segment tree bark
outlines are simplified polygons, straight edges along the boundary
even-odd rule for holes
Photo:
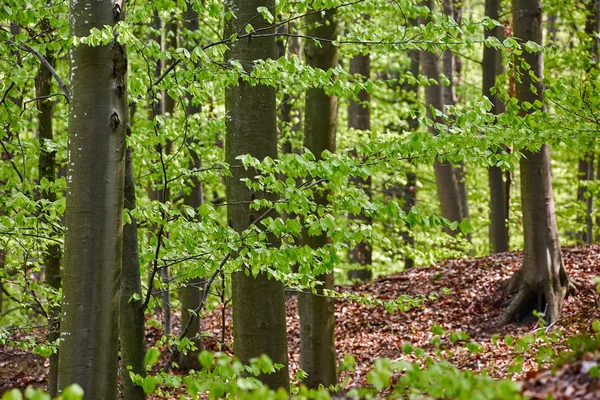
[[[194,341],[197,350],[187,352],[187,354],[179,353],[178,364],[182,369],[189,370],[193,369],[197,370],[201,368],[198,358],[198,355],[203,348],[201,337],[201,321],[199,317],[191,314],[188,310],[193,310],[200,304],[202,296],[200,289],[201,278],[193,278],[180,289],[181,313],[181,323],[184,327],[186,323],[191,317],[192,321],[185,336],[188,339]],[[186,205],[188,205],[196,210],[203,204],[204,198],[203,184],[195,177],[193,177],[190,195],[186,196],[184,200]],[[187,3],[187,10],[184,16],[183,26],[190,33],[198,30],[198,14],[192,7],[192,3]],[[201,167],[201,161],[197,153],[193,150],[194,142],[190,139],[190,168],[198,171]],[[193,99],[188,97],[189,104],[186,108],[186,114],[188,117],[201,112],[201,107],[193,104]]]
[[[445,75],[449,81],[449,85],[443,88],[444,103],[446,107],[450,106],[454,106],[457,100],[456,91],[456,87],[457,75],[460,70],[460,62],[459,57],[455,56],[448,47],[442,54],[444,76]],[[469,218],[468,195],[466,180],[466,167],[464,161],[459,161],[454,168],[455,177],[461,210],[463,218]],[[455,20],[458,23],[460,23],[461,13],[461,7],[455,7],[455,0],[444,0],[444,11],[448,18]]]
[[[434,163],[434,169],[440,202],[441,206],[442,216],[452,221],[461,221],[464,217],[461,202],[461,198],[456,180],[452,163],[447,160],[441,160],[438,156]],[[438,84],[431,84],[425,87],[425,91],[427,114],[428,118],[438,123],[443,123],[442,119],[433,116],[431,108],[441,111],[444,111],[444,88],[441,84],[439,77],[438,56],[433,52],[421,51],[421,60],[422,72],[427,78],[435,80]],[[438,135],[439,133],[434,126],[429,126],[429,132],[434,135]],[[430,0],[429,5],[430,9],[434,9],[434,2]],[[451,234],[457,234],[454,230]],[[426,19],[425,23],[430,22]]]
[[[50,72],[44,65],[40,65],[36,79],[36,96],[40,99],[37,103],[38,112],[38,136],[40,147],[40,152],[38,170],[39,179],[45,178],[54,183],[56,176],[55,152],[46,148],[46,141],[53,141],[53,133],[52,124],[54,107],[52,99],[43,99],[51,94],[51,88],[52,76]],[[44,256],[45,282],[55,290],[59,290],[61,284],[60,269],[61,247],[57,244],[50,244],[46,248]],[[53,398],[57,396],[58,353],[49,356],[48,391]],[[53,344],[59,336],[60,307],[54,307],[49,311],[48,330],[48,341]],[[49,191],[41,191],[41,197],[51,202],[56,201],[56,193]],[[54,54],[48,50],[45,57],[50,65],[54,66],[55,61]],[[49,29],[49,21],[45,19],[41,21],[41,30]]]
[[[524,150],[520,163],[521,173],[521,187],[524,239],[524,256],[523,265],[514,278],[517,290],[515,296],[500,320],[501,325],[531,314],[532,309],[544,314],[545,320],[551,324],[558,319],[564,299],[568,293],[569,281],[563,264],[556,222],[551,180],[550,149],[548,145],[543,145],[539,151],[535,152]],[[512,8],[515,36],[524,42],[531,40],[542,45],[542,9],[541,0],[512,0]],[[536,100],[543,101],[543,56],[541,52],[535,53],[523,52],[521,56],[531,67],[531,71],[524,71],[520,80],[516,82],[516,96],[519,102],[527,101],[533,104]],[[533,80],[528,72],[532,73],[539,79]],[[531,91],[530,86],[535,86],[536,92]],[[522,115],[526,114],[527,110],[522,110]]]
[[[264,212],[250,209],[247,203],[258,198],[264,198],[268,194],[250,191],[241,179],[254,177],[256,171],[244,169],[238,155],[249,154],[259,159],[277,158],[276,93],[273,87],[260,85],[252,86],[240,79],[237,85],[226,89],[226,160],[231,167],[232,175],[227,184],[228,221],[230,226],[241,233]],[[244,362],[265,353],[276,363],[284,365],[277,373],[259,376],[261,380],[273,389],[289,387],[285,303],[284,288],[282,282],[271,279],[268,272],[263,270],[253,277],[248,266],[244,266],[242,271],[233,273],[232,280],[234,341],[234,353]],[[258,39],[246,38],[232,43],[227,59],[240,60],[249,74],[254,60],[274,58],[276,53],[275,37]],[[227,22],[226,35],[245,30],[245,26],[251,19],[254,29],[265,28],[271,25],[256,13],[257,7],[274,8],[274,0],[234,0],[227,3],[235,12],[236,17]],[[272,236],[274,248],[278,245]]]
[[[509,233],[507,221],[508,219],[507,208],[505,204],[505,199],[508,194],[505,190],[507,189],[503,180],[503,172],[499,167],[493,166],[488,168],[488,174],[490,194],[490,223],[489,234],[490,246],[493,253],[504,252],[509,250]],[[492,89],[495,85],[496,77],[503,72],[501,51],[497,50],[492,47],[484,47],[483,54],[482,67],[483,95],[487,97],[492,104],[492,112],[497,115],[505,112],[505,106],[496,94],[492,94]],[[486,0],[485,5],[485,15],[492,19],[496,20],[499,18],[500,0]],[[496,27],[485,32],[485,37],[495,37],[502,42],[503,36],[503,27]]]
[[[127,65],[124,47],[116,42],[110,44],[92,47],[82,44],[70,50],[71,90],[69,121],[69,159],[67,195],[63,295],[58,380],[59,390],[77,382],[83,389],[87,399],[113,399],[117,397],[119,290],[121,269],[123,222],[125,144],[127,113],[126,79]],[[113,1],[102,0],[94,2],[72,2],[70,9],[71,34],[79,37],[88,35],[91,28],[102,29],[106,26],[114,26],[123,16],[124,5],[115,6]]]
[[[351,268],[348,272],[348,279],[370,280],[372,276],[371,266],[372,262],[372,251],[371,246],[367,241],[363,240],[352,248],[349,248],[347,253]],[[358,94],[358,103],[350,98],[348,110],[348,124],[349,128],[366,131],[370,131],[370,96],[365,90],[361,90]],[[350,63],[350,74],[360,75],[363,79],[368,80],[370,75],[370,58],[369,54],[361,54],[353,57]],[[371,177],[364,179],[360,177],[351,176],[349,181],[355,186],[363,190],[371,199]],[[371,219],[363,214],[356,215],[348,214],[349,221],[357,221],[369,225],[373,224]],[[353,156],[356,157],[356,152],[353,152]]]
[[[119,331],[121,348],[122,370],[121,378],[122,388],[122,395],[124,400],[142,400],[146,398],[143,388],[133,383],[129,377],[129,371],[145,377],[145,326],[139,258],[137,230],[137,222],[134,217],[130,215],[131,221],[125,224],[123,228],[123,244],[120,304]],[[128,213],[136,208],[136,202],[135,185],[133,169],[133,149],[128,145],[126,152],[124,191],[124,208]],[[131,108],[127,128],[129,136],[131,133],[130,123],[135,112],[135,108]]]
[[[309,388],[316,388],[320,383],[326,387],[337,383],[334,330],[335,324],[333,299],[317,295],[302,293],[298,295],[298,305],[300,320],[301,342],[300,367],[309,375],[304,382]],[[317,159],[321,159],[321,153],[325,150],[335,152],[337,119],[337,98],[327,95],[322,88],[312,88],[307,91],[305,107],[305,133],[304,146],[314,154]],[[337,65],[337,48],[328,42],[322,42],[320,47],[316,46],[313,40],[308,40],[305,46],[306,63],[311,67],[327,70]],[[334,10],[327,10],[319,14],[312,14],[307,19],[308,28],[307,32],[309,36],[335,40],[337,33],[337,27]],[[326,235],[312,236],[305,234],[303,240],[305,244],[313,248],[324,247],[328,242]],[[324,284],[316,289],[319,295],[324,289],[333,289],[333,272],[315,277]],[[318,204],[323,205],[327,203],[327,192],[315,199]]]
[[[580,211],[578,214],[578,221],[581,227],[577,235],[578,241],[582,243],[591,244],[593,240],[592,236],[593,226],[592,212],[593,204],[593,196],[589,195],[589,190],[585,185],[585,184],[594,180],[594,152],[586,152],[584,156],[578,160],[578,174],[577,176],[579,183],[577,191],[577,199],[579,203],[583,205],[583,216]]]
[[[584,207],[584,215],[577,219],[583,227],[585,224],[585,229],[582,228],[577,238],[582,242],[590,245],[593,241],[593,220],[592,216],[593,208],[593,197],[587,188],[581,183],[594,181],[594,151],[588,151],[579,159],[578,166],[578,179],[580,182],[577,193],[578,200]],[[598,39],[595,34],[599,31],[600,16],[599,15],[599,6],[600,2],[597,0],[590,0],[588,4],[588,11],[586,19],[585,32],[588,37],[592,38],[589,50],[591,59],[597,62],[598,56]]]

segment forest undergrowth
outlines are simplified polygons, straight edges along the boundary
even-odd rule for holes
[[[336,301],[336,344],[338,363],[347,365],[340,378],[348,388],[368,386],[367,376],[377,358],[412,361],[425,365],[431,360],[448,360],[459,369],[486,373],[495,378],[511,378],[523,383],[523,392],[533,399],[545,399],[551,393],[555,399],[600,399],[600,380],[597,375],[599,355],[580,344],[578,349],[568,351],[570,338],[586,334],[593,338],[600,327],[600,315],[595,277],[600,275],[600,245],[562,248],[563,260],[569,275],[579,286],[577,293],[566,300],[560,320],[549,329],[534,317],[499,329],[496,324],[505,307],[508,296],[502,290],[502,285],[519,267],[522,261],[522,252],[502,253],[485,257],[448,260],[433,266],[413,269],[365,283],[337,287],[338,291],[369,295],[382,300],[393,300],[402,295],[425,295],[438,294],[437,298],[411,310],[389,312],[382,306],[361,305],[343,300]],[[0,346],[0,393],[9,388],[44,387],[47,377],[47,360],[19,349]],[[203,329],[208,333],[203,342],[206,350],[233,353],[230,306],[225,309],[225,324],[222,323],[222,310],[217,306],[203,317]],[[287,301],[288,342],[291,378],[298,371],[300,339],[296,297],[289,291]],[[155,324],[147,324],[146,341],[152,346],[162,335],[162,329]],[[44,327],[31,330],[13,331],[14,338],[36,337],[41,341],[45,333]],[[178,334],[179,314],[174,314],[174,333]]]

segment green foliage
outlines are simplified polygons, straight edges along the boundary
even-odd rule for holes
[[[53,119],[54,139],[38,141],[35,76],[41,63],[27,47],[47,58],[53,57],[56,74],[69,84],[68,52],[77,46],[98,46],[116,41],[128,47],[128,99],[131,109],[129,146],[133,149],[137,204],[124,218],[137,220],[141,274],[144,278],[161,269],[170,268],[172,280],[163,282],[158,275],[144,286],[173,291],[194,278],[205,279],[220,268],[226,276],[243,268],[249,275],[264,271],[296,291],[313,291],[319,274],[334,272],[341,283],[349,266],[347,250],[364,241],[373,248],[373,273],[381,275],[402,270],[406,254],[422,266],[443,258],[487,253],[489,218],[487,168],[494,165],[513,173],[510,212],[511,248],[522,247],[518,163],[523,149],[537,150],[543,142],[553,144],[554,185],[558,224],[563,233],[581,231],[583,208],[574,202],[577,185],[588,188],[588,196],[597,196],[598,184],[578,182],[573,166],[583,154],[596,151],[600,82],[596,59],[590,50],[591,39],[581,28],[574,33],[563,31],[550,47],[509,37],[501,42],[494,38],[483,39],[483,29],[503,25],[482,15],[482,4],[469,4],[475,11],[459,23],[414,1],[278,1],[274,10],[259,6],[256,16],[274,25],[287,21],[290,37],[303,35],[303,21],[310,8],[325,9],[336,6],[342,31],[336,43],[342,62],[328,71],[308,67],[300,56],[289,54],[252,63],[251,73],[246,72],[246,60],[231,60],[226,54],[228,46],[238,40],[259,40],[262,33],[249,23],[232,37],[222,37],[223,22],[237,17],[218,0],[188,3],[159,0],[127,4],[126,18],[114,27],[91,27],[88,35],[76,38],[69,34],[67,2],[9,0],[0,9],[0,22],[15,29],[0,29],[0,141],[0,251],[4,259],[0,281],[10,296],[3,299],[11,311],[0,315],[0,327],[40,325],[48,311],[60,306],[61,292],[42,282],[44,256],[54,244],[62,247],[68,178],[61,176],[39,179],[37,162],[41,153],[55,154],[58,168],[68,168],[67,140],[68,106],[56,80],[52,84]],[[224,163],[223,138],[226,116],[223,98],[226,87],[241,80],[275,87],[281,104],[288,95],[293,118],[290,122],[280,121],[280,146],[289,141],[294,151],[273,159],[257,160],[248,155],[239,156],[245,168],[254,172],[244,183],[253,191],[267,193],[248,204],[264,217],[239,235],[229,227],[223,200],[230,167]],[[508,382],[491,383],[489,378],[455,370],[443,362],[418,371],[412,364],[378,360],[368,378],[372,387],[360,392],[370,397],[392,385],[394,373],[405,372],[393,393],[464,398],[469,390],[482,398],[513,398],[516,388]],[[163,373],[135,379],[149,393],[186,385],[190,396],[208,391],[213,398],[229,395],[281,398],[285,395],[262,388],[255,376],[278,367],[261,357],[246,367],[222,355],[199,354],[204,370],[184,378]],[[422,103],[406,84],[430,85],[435,82],[410,74],[408,50],[443,51],[447,48],[463,57],[464,79],[456,85],[460,99],[456,106],[434,111],[446,124],[427,120]],[[337,154],[324,153],[321,160],[302,147],[301,106],[305,90],[319,87],[340,99]],[[472,218],[454,222],[441,217],[431,165],[436,157],[466,164]],[[518,79],[530,71],[517,57],[524,52],[545,52],[544,102],[521,103],[509,97],[507,85],[511,73]],[[502,50],[506,73],[498,78],[495,91],[507,105],[506,114],[492,115],[490,100],[480,95],[479,59],[483,45]],[[442,293],[383,301],[373,296],[326,292],[338,300],[385,307],[389,313],[420,306]],[[359,131],[346,128],[348,99],[356,100],[361,89],[371,94],[371,131]],[[0,342],[48,356],[56,351],[57,343],[38,343],[32,335],[15,340],[0,328]],[[575,4],[552,2],[543,6],[565,18],[564,30],[585,25],[586,15]],[[431,343],[441,350],[447,340],[463,344],[471,352],[481,352],[481,347],[462,332],[449,333],[435,326]],[[514,371],[520,370],[520,357],[530,352],[534,341],[559,339],[535,335],[516,338],[506,336],[501,342],[515,349]],[[401,197],[389,196],[389,189],[406,185],[408,173],[417,173],[418,203],[409,209]],[[185,351],[192,348],[189,340],[166,337],[146,353],[145,364],[150,369],[160,362],[159,344]],[[349,58],[369,51],[374,72],[367,79],[352,75],[347,67]],[[177,43],[170,47],[160,43],[164,28],[153,24],[155,12],[165,24],[177,25]],[[328,236],[330,245],[313,250],[300,244],[302,233]],[[204,204],[195,209],[183,203],[195,184],[204,187]],[[190,31],[183,25],[187,6],[198,12],[199,29]],[[589,339],[572,339],[572,357],[597,346]],[[297,387],[293,393],[297,398],[327,398],[326,392]],[[540,365],[558,359],[547,347],[540,347],[536,356]],[[370,193],[352,183],[349,177],[372,178]],[[161,100],[170,99],[175,104],[171,113],[158,113]],[[404,243],[401,233],[409,233],[416,241],[415,248]],[[133,301],[149,300],[148,309],[153,309],[155,300],[144,293]],[[423,26],[411,21],[428,15],[433,21]],[[211,294],[206,307],[211,310],[221,300]],[[404,354],[418,351],[408,342],[401,347]],[[331,202],[326,206],[314,200],[325,193]],[[416,116],[421,127],[413,131],[408,122]],[[433,124],[441,133],[437,137],[425,132]],[[280,238],[282,245],[274,249],[269,238]],[[40,198],[52,192],[57,200]],[[366,216],[370,223],[349,216]],[[575,239],[565,237],[562,243],[574,243]],[[353,367],[349,358],[341,368]],[[497,151],[511,145],[512,152]],[[197,156],[201,165],[191,165]]]
[[[50,400],[51,398],[47,393],[40,389],[36,389],[29,387],[23,392],[17,389],[7,390],[2,396],[1,400],[21,400],[25,399],[34,400]],[[82,400],[84,394],[82,388],[76,384],[66,387],[59,396],[54,399],[58,400]]]

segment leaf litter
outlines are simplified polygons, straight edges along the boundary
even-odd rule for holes
[[[411,310],[389,312],[382,306],[361,305],[343,300],[335,301],[337,362],[341,363],[345,355],[351,354],[356,360],[355,370],[343,372],[341,377],[350,388],[367,386],[366,376],[377,358],[385,357],[394,360],[406,360],[423,364],[426,358],[447,360],[460,369],[486,373],[497,379],[510,378],[522,382],[523,393],[535,400],[551,397],[555,399],[600,399],[600,354],[595,351],[584,351],[557,368],[553,368],[555,358],[539,356],[566,350],[566,338],[584,334],[594,335],[593,324],[600,316],[594,278],[600,275],[600,245],[573,247],[562,247],[563,259],[568,274],[579,286],[577,293],[565,300],[560,320],[542,338],[536,333],[547,330],[534,318],[529,321],[498,328],[496,324],[509,299],[500,287],[522,264],[522,252],[508,252],[483,257],[448,260],[429,267],[415,268],[369,282],[337,287],[338,291],[369,295],[381,300],[394,300],[403,295],[409,296],[439,294],[437,298]],[[47,379],[48,361],[38,356],[13,347],[0,346],[0,393],[9,388],[44,387]],[[231,307],[225,309],[225,341],[221,343],[223,323],[221,311],[218,307],[204,316],[202,323],[206,336],[203,341],[206,350],[232,352]],[[296,296],[288,295],[287,301],[288,348],[291,378],[299,368],[300,335]],[[159,327],[149,326],[145,338],[151,346],[163,334]],[[13,331],[13,338],[23,338],[27,335],[44,336],[44,328],[33,331]],[[178,334],[179,314],[175,312],[173,333]],[[547,336],[555,337],[550,343],[542,339]],[[529,340],[518,340],[529,335]],[[416,348],[423,353],[417,356]]]

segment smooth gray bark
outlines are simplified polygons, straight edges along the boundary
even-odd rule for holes
[[[45,142],[53,140],[53,130],[52,125],[54,106],[53,99],[43,99],[51,94],[51,88],[52,76],[50,72],[44,65],[40,65],[36,79],[37,97],[41,99],[37,101],[38,115],[38,136],[40,147],[40,153],[38,165],[38,173],[39,179],[45,178],[52,182],[56,180],[56,172],[55,151],[47,149]],[[60,269],[61,253],[61,247],[57,244],[48,244],[44,254],[44,264],[45,282],[54,289],[59,290],[61,283]],[[52,397],[57,397],[58,353],[49,356],[48,391]],[[52,343],[58,339],[59,335],[60,307],[54,307],[49,310],[48,331],[48,341]],[[56,193],[49,191],[41,191],[41,197],[51,202],[56,201]],[[52,67],[55,63],[54,54],[48,50],[45,57]],[[49,21],[44,19],[40,24],[42,30],[49,29]]]
[[[309,388],[315,388],[322,383],[325,387],[337,383],[334,332],[335,323],[333,299],[317,295],[302,293],[297,296],[300,321],[301,344],[300,367],[309,375],[304,382]],[[322,88],[311,88],[306,92],[305,115],[305,132],[304,145],[319,160],[324,149],[335,153],[336,143],[337,111],[337,98],[327,95]],[[313,40],[308,40],[305,46],[305,55],[308,66],[327,70],[337,65],[337,48],[328,42],[321,42],[321,46],[316,46]],[[319,14],[313,14],[307,18],[308,28],[306,33],[310,36],[335,40],[337,33],[337,26],[334,10],[327,10]],[[326,235],[311,236],[304,234],[303,243],[313,248],[323,247],[329,242]],[[324,284],[317,288],[318,295],[324,289],[333,289],[333,272],[315,277]],[[323,205],[328,203],[326,192],[315,199],[317,203]]]
[[[372,276],[371,266],[372,262],[372,253],[371,244],[364,240],[349,249],[347,253],[351,268],[348,272],[348,279],[370,280]],[[349,128],[366,131],[370,131],[370,96],[365,90],[361,90],[358,94],[358,102],[350,98],[348,109],[348,124]],[[356,75],[360,75],[364,80],[368,80],[370,75],[370,56],[368,53],[354,56],[350,62],[350,73]],[[362,189],[371,198],[371,177],[364,178],[352,176],[349,181],[358,188]],[[357,215],[347,214],[350,221],[355,220],[369,225],[373,223],[370,218],[362,214]],[[356,158],[356,152],[352,153]]]
[[[503,172],[499,167],[493,166],[488,168],[488,175],[490,194],[490,220],[489,237],[491,250],[495,253],[503,252],[509,250],[508,210],[505,204],[506,198],[510,194],[505,190],[508,189],[503,180]],[[496,77],[503,72],[501,51],[497,50],[492,47],[484,47],[482,65],[482,86],[483,95],[487,97],[492,104],[492,113],[497,114],[505,113],[505,106],[496,94],[492,94],[492,89],[495,85]],[[485,15],[492,19],[499,19],[500,0],[486,0],[485,5]],[[496,36],[501,42],[504,36],[503,31],[503,27],[496,27],[484,32],[485,37]]]
[[[447,160],[442,160],[438,157],[434,164],[434,169],[442,213],[442,216],[452,221],[462,221],[464,215],[462,210],[461,199],[452,163]],[[439,76],[438,56],[435,52],[421,51],[421,62],[422,72],[427,78],[435,80],[438,84],[430,84],[425,87],[425,91],[427,114],[428,118],[439,123],[443,122],[441,118],[435,118],[432,113],[431,108],[442,111],[444,110],[444,88],[441,84]],[[438,135],[439,133],[434,126],[430,126],[429,131],[434,135]],[[430,9],[434,9],[434,2],[430,0],[429,5]],[[425,23],[430,22],[426,19]]]
[[[194,341],[197,350],[193,351],[188,351],[187,354],[180,353],[178,359],[179,367],[186,370],[197,370],[201,368],[198,358],[198,354],[203,348],[201,337],[201,325],[199,316],[195,316],[187,310],[195,310],[200,303],[202,298],[202,293],[200,289],[201,282],[201,278],[194,278],[185,284],[180,290],[181,312],[181,323],[183,327],[190,318],[191,320],[190,324],[185,336],[187,339]],[[196,177],[192,177],[191,193],[183,199],[185,203],[196,210],[203,204],[204,196],[203,185]],[[198,14],[193,9],[191,3],[188,3],[184,18],[183,25],[185,29],[191,33],[198,29]],[[189,164],[191,169],[198,170],[201,168],[201,161],[197,153],[193,148],[195,144],[193,139],[189,140],[190,158]],[[190,116],[201,112],[201,107],[193,104],[193,98],[188,98],[189,103],[186,109],[186,115]]]
[[[515,291],[515,295],[499,322],[505,324],[526,316],[533,310],[544,313],[547,323],[554,323],[559,317],[561,309],[569,288],[569,280],[563,264],[557,228],[552,190],[550,159],[550,147],[544,144],[538,152],[524,151],[520,162],[521,178],[521,190],[524,237],[524,252],[522,268],[513,276],[511,287]],[[530,40],[542,45],[542,9],[541,0],[512,0],[512,10],[515,36],[524,42]],[[521,56],[531,67],[531,72],[540,79],[534,82],[527,70],[516,83],[516,96],[519,102],[527,101],[533,104],[536,100],[543,101],[543,53],[522,52]],[[531,91],[530,86],[535,86],[537,93]],[[529,111],[522,110],[523,116]]]
[[[240,78],[238,85],[226,88],[226,156],[232,175],[227,182],[228,224],[238,232],[242,232],[266,210],[249,209],[249,202],[269,195],[265,193],[251,191],[241,179],[254,177],[256,171],[244,169],[238,155],[249,154],[258,159],[277,158],[276,93],[273,87],[261,85],[251,86]],[[234,352],[244,363],[265,353],[276,363],[283,364],[283,368],[276,373],[259,376],[261,380],[271,388],[289,387],[284,283],[272,279],[265,269],[254,277],[249,270],[250,266],[244,266],[244,271],[234,272],[232,278],[234,345]],[[276,54],[275,37],[258,39],[249,38],[241,39],[232,44],[227,55],[228,60],[239,60],[249,73],[255,60],[274,58]],[[236,17],[227,22],[226,36],[236,32],[243,32],[249,20],[255,29],[266,28],[271,25],[256,12],[258,7],[274,8],[274,0],[233,0],[226,3],[235,13]],[[276,239],[271,236],[272,246],[278,246]],[[273,31],[268,29],[264,33]]]
[[[139,258],[137,228],[137,222],[133,216],[129,215],[131,221],[123,226],[123,245],[119,324],[119,328],[122,369],[121,379],[122,389],[122,396],[124,400],[142,400],[146,398],[143,388],[133,383],[129,376],[129,371],[144,376],[146,372],[144,363],[145,353],[145,321],[143,303]],[[133,172],[133,149],[128,145],[126,152],[126,159],[124,189],[124,208],[128,212],[136,208],[135,180]],[[128,127],[128,135],[131,135],[131,120],[135,112],[133,107],[130,111],[130,117]]]
[[[63,297],[58,377],[59,390],[77,382],[84,390],[86,399],[115,399],[117,395],[117,369],[119,300],[122,248],[126,126],[127,116],[126,76],[127,65],[124,47],[115,42],[106,45],[91,47],[82,44],[70,50],[71,90],[69,119],[68,172],[67,181],[65,250],[63,284]],[[79,37],[88,35],[91,28],[102,29],[116,24],[122,16],[123,3],[117,8],[112,0],[71,2],[70,17],[71,34]]]

